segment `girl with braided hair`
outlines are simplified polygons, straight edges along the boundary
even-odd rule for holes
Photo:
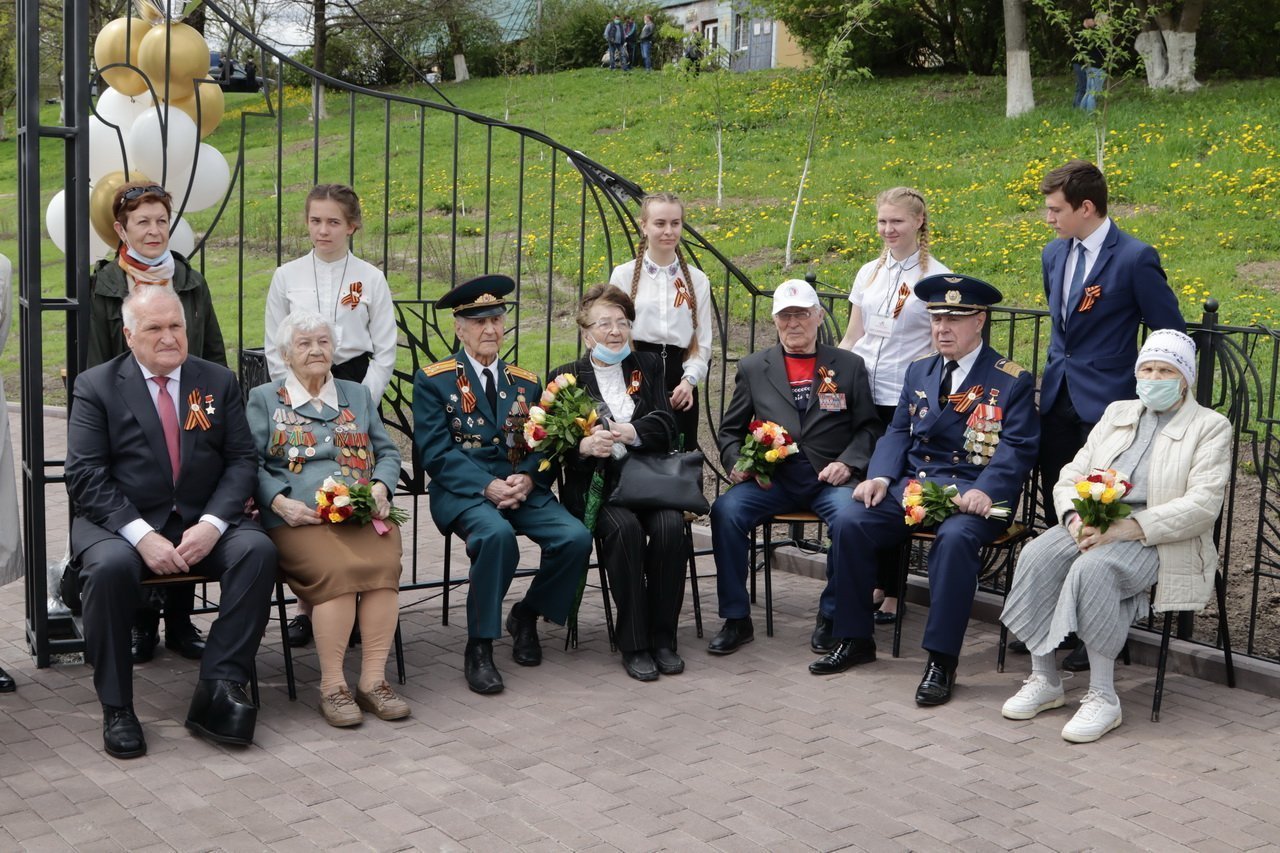
[[[633,329],[633,344],[637,350],[659,353],[663,360],[665,383],[683,447],[689,450],[697,445],[697,388],[707,377],[712,344],[711,296],[708,278],[702,271],[689,265],[679,247],[683,229],[684,206],[679,197],[669,191],[647,195],[642,201],[639,221],[641,233],[635,260],[616,266],[610,278],[611,284],[627,292],[635,303],[636,319]]]
[[[923,194],[911,187],[895,187],[877,195],[877,231],[884,244],[879,258],[864,265],[856,275],[850,294],[850,318],[840,346],[862,356],[871,381],[873,399],[883,424],[888,427],[901,394],[906,370],[910,362],[931,351],[930,319],[923,303],[913,295],[913,286],[924,276],[951,272],[946,266],[930,255],[928,212]],[[895,549],[892,554],[878,555],[879,569],[876,599],[883,599],[875,618],[878,624],[893,623],[898,605],[897,598],[885,592],[898,590],[899,557]]]

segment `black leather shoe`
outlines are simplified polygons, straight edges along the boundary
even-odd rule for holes
[[[474,692],[486,695],[500,693],[504,688],[503,681],[493,661],[492,640],[486,639],[469,639],[464,654],[464,671],[469,688]]]
[[[876,647],[874,639],[862,638],[848,638],[840,641],[832,651],[809,665],[810,674],[821,675],[839,673],[857,665],[876,661]]]
[[[955,669],[946,666],[942,663],[931,658],[926,665],[923,677],[915,694],[915,700],[918,705],[925,706],[937,706],[945,704],[950,700],[955,683]]]
[[[147,748],[141,725],[131,707],[121,707],[104,705],[103,738],[105,751],[111,756],[122,759],[136,758],[146,754]]]
[[[832,635],[833,627],[833,620],[819,613],[816,619],[815,627],[811,635],[810,645],[813,652],[817,654],[823,654],[831,651],[838,645]]]
[[[1020,655],[1029,655],[1029,650],[1024,641],[1014,639],[1016,640],[1009,641],[1006,647],[1008,652]]]
[[[205,641],[199,629],[188,621],[184,625],[166,626],[165,635],[165,647],[175,651],[184,658],[191,660],[198,660],[202,658],[205,648]]]
[[[674,675],[683,673],[685,666],[683,659],[672,649],[668,647],[662,647],[649,650],[659,673],[663,675]]]
[[[0,693],[10,693],[16,691],[16,681],[6,672],[0,667]]]
[[[135,624],[131,631],[131,653],[132,661],[136,664],[147,663],[153,659],[155,650],[159,642],[158,629],[158,622],[148,624]]]
[[[712,654],[725,655],[735,652],[743,645],[750,642],[754,639],[754,630],[750,616],[738,619],[727,619],[721,629],[711,641],[708,646],[708,652]]]
[[[1089,671],[1090,667],[1086,646],[1080,642],[1063,660],[1061,666],[1062,669],[1069,672],[1082,672]]]
[[[898,616],[896,615],[900,612],[904,618],[906,611],[906,604],[900,600],[897,604],[897,612],[888,612],[877,609],[873,615],[874,624],[879,625],[890,625],[896,623]]]
[[[653,658],[648,650],[639,650],[631,652],[622,652],[622,658],[623,666],[630,677],[643,682],[656,681],[659,677],[659,671]]]
[[[506,622],[506,629],[513,639],[513,659],[521,666],[538,666],[542,661],[542,651],[537,630],[538,615],[528,609],[519,601],[511,610]]]
[[[219,743],[241,745],[251,745],[254,732],[257,709],[246,693],[243,684],[227,680],[200,679],[193,697],[186,721],[186,727],[208,739]]]
[[[313,638],[313,630],[311,620],[308,615],[298,614],[289,621],[286,633],[288,645],[293,648],[302,647],[310,643]]]

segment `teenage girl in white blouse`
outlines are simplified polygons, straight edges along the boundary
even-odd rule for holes
[[[885,247],[877,259],[864,265],[856,275],[849,298],[851,305],[849,322],[840,346],[862,356],[871,381],[873,400],[883,423],[888,426],[901,394],[906,370],[911,361],[932,351],[930,319],[923,303],[912,293],[915,283],[925,276],[950,272],[949,268],[930,255],[927,207],[922,193],[907,187],[898,187],[881,192],[877,198],[877,231]],[[898,588],[898,557],[896,549],[892,554],[878,555],[879,566],[877,598],[884,598],[875,619],[880,625],[892,622],[898,606],[896,597],[885,594]]]
[[[287,370],[272,335],[285,317],[299,309],[312,310],[331,320],[337,332],[332,369],[333,377],[364,383],[375,402],[380,401],[393,372],[397,337],[393,301],[386,278],[380,269],[349,252],[348,240],[362,224],[359,200],[352,188],[339,184],[318,185],[307,195],[305,215],[313,251],[276,269],[267,298],[265,324],[265,351],[272,380],[283,378]]]
[[[283,319],[299,309],[314,311],[332,322],[336,334],[331,371],[332,377],[361,383],[368,388],[376,405],[381,400],[395,365],[397,336],[393,300],[383,271],[349,252],[349,238],[363,225],[358,195],[347,185],[324,184],[314,187],[306,198],[305,217],[313,251],[280,267],[274,273],[266,301],[264,347],[271,380],[284,379],[288,372],[274,336]],[[287,639],[291,646],[305,646],[313,636],[309,604],[299,602],[299,613],[288,624]]]
[[[667,192],[646,195],[641,205],[640,220],[641,238],[637,246],[636,259],[617,266],[610,277],[611,284],[628,292],[635,305],[636,317],[631,340],[636,349],[658,353],[663,357],[666,386],[684,448],[693,448],[698,442],[698,408],[697,387],[707,378],[712,345],[711,293],[708,277],[700,270],[689,266],[679,248],[683,228],[684,206],[677,195]]]

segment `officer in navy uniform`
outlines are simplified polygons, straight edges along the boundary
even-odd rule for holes
[[[911,478],[958,486],[957,512],[940,523],[928,560],[931,603],[923,643],[929,658],[915,698],[919,705],[940,705],[949,701],[981,566],[980,551],[1008,528],[1009,520],[989,515],[993,506],[1015,507],[1027,476],[1036,461],[1039,437],[1032,375],[981,341],[989,307],[1003,298],[998,290],[983,281],[965,275],[943,274],[920,279],[914,294],[927,304],[936,352],[915,361],[906,372],[904,388],[890,426],[876,446],[868,468],[868,479],[856,486],[852,502],[829,526],[836,560],[836,606],[834,635],[841,639],[835,650],[809,665],[813,674],[831,674],[875,659],[872,598],[876,575],[874,551],[903,544],[917,528],[904,521],[903,491]]]
[[[519,561],[516,534],[528,536],[543,548],[540,568],[521,602],[514,604],[505,625],[512,637],[514,661],[527,667],[540,664],[542,655],[536,627],[539,616],[563,625],[569,614],[593,543],[587,529],[557,502],[549,489],[555,470],[538,471],[543,455],[525,451],[521,431],[530,406],[538,403],[543,390],[535,374],[500,359],[508,295],[516,285],[507,275],[484,275],[459,285],[437,300],[437,308],[452,309],[462,349],[451,358],[423,368],[414,379],[415,459],[431,480],[428,489],[432,519],[442,533],[452,531],[465,540],[471,563],[467,602],[468,638],[464,672],[471,690],[484,694],[500,693],[504,685],[492,658],[492,641],[501,635],[501,608]]]

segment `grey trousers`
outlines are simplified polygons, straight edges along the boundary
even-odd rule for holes
[[[1117,655],[1123,647],[1130,625],[1147,612],[1149,587],[1156,581],[1159,565],[1157,549],[1137,541],[1110,543],[1081,553],[1072,534],[1059,524],[1032,540],[1021,552],[1001,620],[1025,644],[1033,655],[1050,655],[1067,634],[1074,631],[1090,650],[1111,658]]]

